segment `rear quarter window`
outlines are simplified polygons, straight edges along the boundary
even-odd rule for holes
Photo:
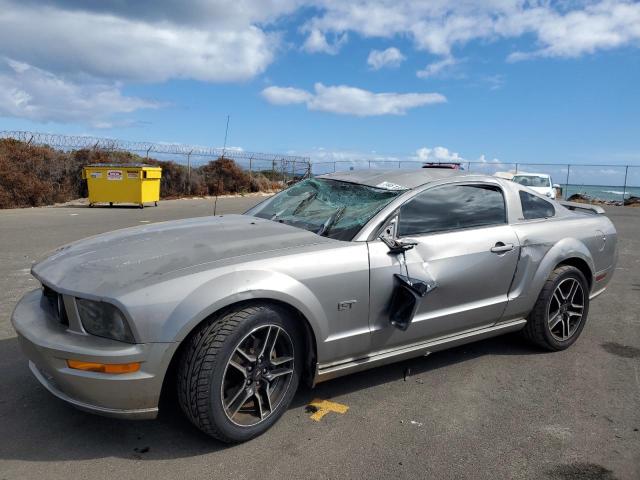
[[[551,203],[537,196],[524,191],[520,191],[519,194],[521,202],[523,214],[523,218],[526,220],[555,217],[555,208]]]

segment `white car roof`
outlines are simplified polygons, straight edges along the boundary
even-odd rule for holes
[[[550,177],[550,175],[549,174],[541,173],[520,172],[519,172],[518,173],[514,173],[514,176],[531,176],[546,177]]]

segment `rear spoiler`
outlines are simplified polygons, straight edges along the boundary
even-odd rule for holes
[[[593,215],[605,214],[605,210],[601,206],[575,202],[563,201],[559,201],[560,204],[566,208],[573,211],[577,211],[582,213],[595,214]]]

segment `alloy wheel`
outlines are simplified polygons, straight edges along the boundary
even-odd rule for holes
[[[287,392],[294,372],[294,349],[292,340],[286,331],[280,326],[272,324],[256,327],[239,342],[226,365],[221,388],[221,398],[224,411],[228,419],[236,425],[247,427],[255,425],[265,420],[275,411]]]
[[[581,283],[576,278],[567,278],[559,283],[554,291],[549,304],[548,313],[548,322],[549,330],[553,338],[559,341],[565,341],[572,337],[582,322],[585,304],[584,291]]]

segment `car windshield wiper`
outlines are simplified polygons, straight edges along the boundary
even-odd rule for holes
[[[328,234],[331,229],[337,222],[340,219],[346,208],[346,206],[342,206],[335,211],[323,224],[319,230],[316,233],[321,236]]]
[[[317,196],[317,191],[314,191],[309,194],[306,198],[302,200],[294,210],[291,215],[295,215],[299,213],[311,203]]]
[[[273,214],[269,219],[269,220],[282,222],[282,220],[279,220],[278,217],[283,214],[286,210],[287,209],[285,209]]]

